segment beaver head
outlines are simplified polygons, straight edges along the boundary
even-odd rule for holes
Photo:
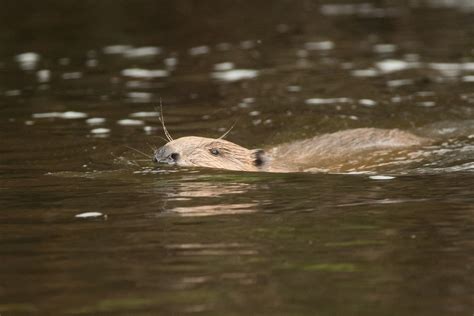
[[[160,163],[164,163],[186,167],[202,167],[244,171],[261,171],[265,164],[265,158],[263,150],[258,149],[250,150],[226,140],[191,136],[189,136],[170,141],[154,152],[153,161]]]

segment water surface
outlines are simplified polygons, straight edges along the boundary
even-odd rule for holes
[[[154,315],[159,314],[254,315],[471,315],[474,311],[473,245],[474,120],[474,7],[470,1],[339,2],[281,1],[272,4],[237,1],[231,4],[217,1],[198,2],[103,1],[99,3],[47,1],[32,3],[27,11],[21,3],[0,4],[0,198],[0,311],[1,315],[60,314],[93,315]],[[388,164],[379,163],[365,174],[292,173],[288,174],[250,173],[157,166],[127,145],[148,155],[165,141],[154,109],[162,99],[168,128],[175,138],[187,135],[218,137],[237,121],[227,138],[249,148],[262,148],[323,133],[358,127],[403,128],[437,137],[436,144],[400,153]]]

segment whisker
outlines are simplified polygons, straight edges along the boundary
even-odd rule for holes
[[[237,124],[238,120],[236,120],[233,124],[223,135],[218,138],[219,139],[224,139],[224,137],[228,135],[229,132],[233,129],[236,124]]]
[[[152,151],[153,152],[157,151],[158,148],[156,146],[150,145],[148,142],[147,144]]]
[[[124,146],[139,153],[146,157],[151,158],[149,159],[153,158],[152,156],[145,153],[139,150],[129,146],[126,145]]]
[[[169,141],[173,141],[173,139],[167,129],[165,125],[164,116],[163,117],[162,100],[160,96],[160,104],[159,119],[162,125],[165,135],[168,140]]]

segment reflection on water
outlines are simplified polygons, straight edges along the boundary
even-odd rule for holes
[[[257,315],[381,315],[464,315],[473,313],[473,207],[474,107],[473,2],[469,0],[428,0],[397,2],[274,1],[270,7],[266,2],[173,1],[162,2],[120,0],[93,2],[32,1],[26,10],[22,3],[0,3],[0,200],[0,311],[1,315],[60,314],[92,315],[126,314],[141,315],[198,313],[208,315],[252,314]],[[166,124],[174,138],[189,135],[219,137],[237,120],[227,139],[249,148],[264,148],[324,133],[359,127],[400,128],[438,139],[436,143],[420,148],[368,155],[365,172],[345,170],[346,174],[297,173],[283,174],[229,172],[216,170],[180,169],[152,165],[150,153],[165,142],[155,109],[163,99]]]

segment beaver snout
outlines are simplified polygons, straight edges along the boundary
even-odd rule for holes
[[[180,157],[180,154],[176,152],[170,152],[172,153],[167,152],[164,148],[159,148],[161,149],[156,150],[153,157],[153,162],[157,163],[161,163],[176,164]]]

